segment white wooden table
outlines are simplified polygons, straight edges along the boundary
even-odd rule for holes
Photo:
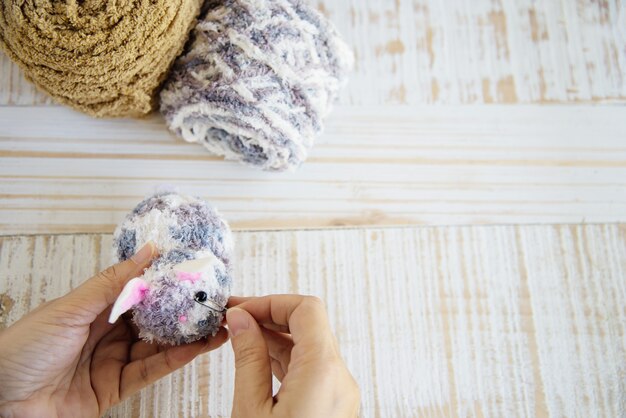
[[[0,54],[0,236],[0,327],[6,326],[42,301],[64,293],[109,262],[110,233],[131,207],[161,184],[169,184],[213,202],[237,230],[237,294],[292,292],[317,294],[327,301],[341,348],[363,391],[362,416],[559,417],[626,416],[626,168],[626,3],[622,0],[454,0],[443,2],[435,0],[321,0],[316,5],[333,20],[357,52],[357,71],[307,163],[297,173],[264,173],[216,158],[168,134],[158,115],[144,120],[96,120],[55,105],[32,88],[13,64]],[[110,412],[114,416],[229,416],[232,393],[232,358],[228,347],[199,360]]]

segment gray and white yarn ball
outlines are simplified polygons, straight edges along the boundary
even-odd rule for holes
[[[140,330],[139,336],[147,341],[160,343],[179,344],[194,341],[217,332],[224,315],[232,284],[231,273],[232,236],[228,225],[210,205],[199,199],[170,192],[156,194],[139,203],[114,232],[114,253],[119,262],[128,259],[145,244],[152,241],[159,255],[141,277],[133,279],[127,284],[114,304],[109,321],[113,323],[123,313],[132,309],[134,322]]]
[[[353,53],[328,20],[301,0],[210,0],[205,7],[206,12],[193,31],[187,52],[178,58],[161,93],[161,110],[170,129],[187,141],[200,143],[213,153],[267,170],[282,171],[296,168],[305,160],[315,138],[323,130],[323,120],[330,111],[353,65]]]

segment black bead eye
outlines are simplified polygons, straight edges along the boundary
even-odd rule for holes
[[[207,293],[203,291],[200,291],[196,293],[194,299],[199,302],[205,302],[207,299]]]

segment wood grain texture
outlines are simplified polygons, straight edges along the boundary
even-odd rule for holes
[[[626,92],[626,6],[623,0],[447,0],[310,0],[333,21],[354,48],[357,59],[357,67],[351,82],[342,99],[342,104],[363,105],[402,104],[519,103],[590,102],[625,101]],[[4,55],[0,55],[0,105],[26,105],[50,103],[49,99],[36,92]]]
[[[265,173],[208,155],[201,146],[189,144],[170,136],[158,117],[142,121],[119,120],[109,121],[95,120],[63,108],[0,108],[0,234],[60,232],[110,232],[135,204],[161,184],[173,184],[183,192],[198,195],[215,204],[236,229],[272,229],[370,225],[626,222],[626,121],[622,107],[521,106],[425,107],[339,107],[308,161],[295,173]]]
[[[626,415],[624,379],[626,359],[626,286],[626,225],[590,225],[582,226],[499,226],[263,232],[236,233],[235,294],[253,295],[286,292],[316,294],[325,300],[345,359],[362,389],[362,417],[616,417]],[[108,264],[111,237],[107,235],[0,237],[0,295],[13,303],[1,314],[0,323],[10,324],[42,302],[61,295]],[[222,417],[230,414],[233,385],[233,357],[228,346],[197,360],[106,414],[113,417]]]
[[[0,106],[5,105],[15,105],[19,106],[28,105],[49,105],[53,104],[52,98],[39,91],[32,83],[28,82],[18,66],[14,63],[0,50]]]
[[[317,3],[338,26],[355,48],[358,68],[342,102],[352,104],[417,104],[598,102],[626,100],[626,3],[622,0],[447,0],[356,0],[340,1],[326,0]]]

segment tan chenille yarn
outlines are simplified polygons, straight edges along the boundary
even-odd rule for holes
[[[31,81],[58,101],[95,116],[139,116],[149,113],[156,105],[156,90],[165,78],[174,59],[180,54],[200,8],[202,0],[1,0],[0,5],[0,47],[20,66]]]

